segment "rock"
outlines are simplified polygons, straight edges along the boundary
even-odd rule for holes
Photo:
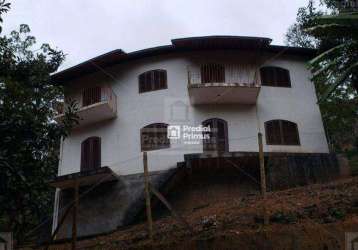
[[[216,215],[211,216],[205,217],[204,217],[201,222],[201,224],[204,230],[211,229],[209,228],[217,227],[217,220]]]
[[[323,218],[323,223],[331,223],[336,222],[336,219],[329,215]]]

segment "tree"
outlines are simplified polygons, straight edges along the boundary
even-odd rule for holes
[[[4,21],[3,20],[1,16],[3,16],[1,15],[9,11],[10,7],[10,3],[9,3],[4,0],[0,0],[0,24]],[[2,26],[0,25],[0,34],[2,31]]]
[[[339,1],[327,0],[322,2],[326,8],[332,10],[328,14],[317,10],[314,6],[313,0],[310,0],[308,6],[299,9],[297,16],[296,23],[291,26],[286,34],[286,44],[293,46],[315,48],[319,49],[319,55],[309,62],[309,67],[313,73],[313,79],[321,79],[324,75],[327,82],[327,89],[322,96],[322,100],[326,98],[340,85],[348,84],[358,91],[358,21],[358,11],[347,10]]]
[[[14,31],[8,36],[0,36],[0,133],[1,137],[0,150],[0,225],[14,232],[16,239],[20,242],[25,240],[27,233],[43,220],[44,216],[51,214],[53,191],[46,182],[56,176],[60,138],[65,138],[77,120],[75,107],[69,107],[66,111],[64,124],[57,124],[52,120],[57,111],[53,108],[58,101],[63,99],[63,88],[51,83],[50,74],[56,71],[65,58],[63,52],[52,48],[48,44],[44,44],[39,48],[35,48],[36,44],[35,38],[29,35],[31,29],[26,25],[21,25],[19,31]]]
[[[303,7],[299,8],[296,19],[296,23],[292,24],[286,34],[286,44],[296,47],[317,48],[319,44],[319,40],[315,38],[305,30],[305,27],[309,26],[312,20],[315,18],[323,15],[322,11],[318,11],[314,4],[313,0],[310,0],[307,7]]]
[[[322,98],[323,99],[327,98],[338,86],[350,85],[358,92],[358,12],[348,13],[341,11],[336,15],[326,15],[313,19],[313,23],[306,30],[307,32],[316,38],[326,42],[327,49],[318,56],[309,62],[309,66],[313,74],[313,79],[321,79],[321,76],[326,76],[327,84],[327,88]]]
[[[358,122],[358,101],[357,97],[358,91],[358,12],[354,12],[348,11],[340,5],[333,5],[336,2],[330,2],[335,9],[334,13],[314,18],[306,30],[306,32],[321,41],[320,50],[321,53],[315,58],[310,61],[308,65],[313,74],[313,80],[320,89],[319,102],[323,104],[321,106],[326,112],[329,111],[331,115],[326,117],[328,129],[335,131],[339,130],[340,132],[330,138],[335,142],[341,144],[350,139],[350,144],[353,144],[357,139],[356,129]]]
[[[299,9],[297,16],[297,22],[290,27],[286,35],[286,44],[293,46],[315,48],[317,49],[319,56],[310,61],[308,65],[313,74],[313,81],[316,87],[318,97],[324,123],[329,139],[335,148],[339,150],[346,144],[354,145],[357,137],[357,106],[357,89],[354,71],[357,60],[357,29],[356,14],[344,11],[338,1],[330,0],[320,1],[326,11],[325,13],[314,7],[314,2],[310,0],[308,6]]]

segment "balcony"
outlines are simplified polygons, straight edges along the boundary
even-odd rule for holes
[[[64,175],[59,176],[49,181],[49,184],[54,187],[62,189],[73,188],[77,185],[80,186],[88,186],[93,185],[100,182],[108,182],[113,181],[119,179],[116,173],[112,171],[110,167],[105,166],[99,168],[88,171],[83,171],[70,174]]]
[[[255,104],[260,90],[260,84],[257,72],[258,67],[254,65],[230,65],[210,64],[206,64],[196,68],[188,69],[188,90],[191,104]]]
[[[115,94],[111,88],[107,86],[103,86],[99,87],[93,87],[85,89],[82,92],[81,98],[78,98],[80,108],[75,112],[79,117],[79,123],[75,128],[81,127],[114,118],[117,116],[117,98]],[[57,122],[61,123],[64,117],[64,110],[63,105],[57,109],[59,114],[54,118]]]

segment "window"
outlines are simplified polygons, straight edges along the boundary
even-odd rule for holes
[[[95,169],[100,168],[101,164],[101,138],[99,137],[90,137],[88,138],[82,142],[81,147],[81,171],[86,171]]]
[[[277,67],[264,67],[260,69],[261,81],[263,86],[284,87],[291,87],[291,84],[289,72],[287,69],[285,69]]]
[[[204,132],[203,134],[204,138],[203,143],[203,148],[204,152],[210,151],[223,152],[228,152],[228,137],[227,122],[224,120],[216,118],[212,118],[207,120],[203,122],[203,126],[206,127],[210,126],[210,132]]]
[[[167,74],[166,70],[156,69],[158,70],[153,70],[145,72],[140,75],[139,76],[139,93],[163,89],[167,89]]]
[[[223,65],[217,64],[204,64],[206,65],[201,65],[201,69],[200,67],[201,73],[201,83],[220,83],[225,82],[225,68]]]
[[[300,143],[297,124],[293,122],[282,120],[273,120],[265,122],[266,143],[269,145],[300,145]]]
[[[154,123],[156,124],[151,124],[146,126],[141,129],[141,150],[144,151],[156,150],[160,149],[169,148],[170,146],[170,141],[167,136],[167,129],[168,125],[163,123]]]
[[[83,90],[82,97],[82,105],[83,107],[88,106],[95,103],[101,102],[101,87],[97,86],[95,87],[87,88]]]

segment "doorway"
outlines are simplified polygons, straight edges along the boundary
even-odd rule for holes
[[[224,120],[217,118],[214,118],[206,120],[201,124],[205,127],[210,127],[210,131],[207,132],[203,132],[204,137],[203,144],[203,151],[207,153],[208,152],[220,152],[218,153],[228,152],[228,133],[227,122]]]

